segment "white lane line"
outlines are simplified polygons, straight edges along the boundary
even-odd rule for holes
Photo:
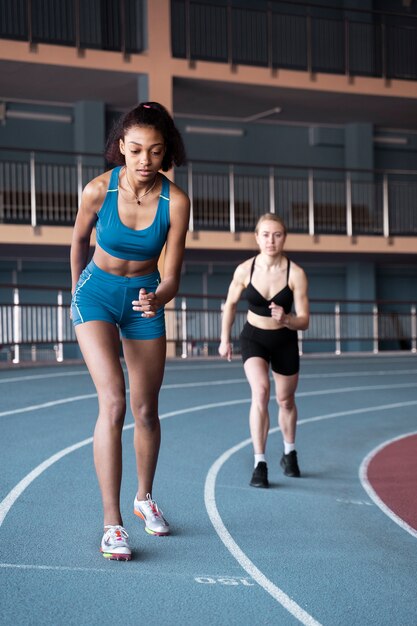
[[[83,376],[90,375],[87,369],[82,371],[67,371],[50,373],[16,376],[7,378],[7,377],[0,379],[0,384],[6,384],[12,382],[20,382],[25,381],[73,376]],[[167,362],[166,372],[196,369],[195,365],[183,366],[171,366]],[[238,365],[241,369],[241,363],[239,362],[234,364],[230,363],[226,364],[222,363],[216,365],[216,369],[223,368],[237,367]],[[214,369],[212,365],[199,365],[198,370]],[[122,368],[124,373],[127,372],[126,368]]]
[[[416,382],[410,383],[402,383],[390,385],[374,385],[366,386],[346,387],[324,390],[309,391],[297,393],[297,397],[305,397],[346,393],[358,391],[368,391],[382,389],[382,390],[408,388],[415,388]],[[0,417],[4,417],[21,413],[29,412],[62,404],[89,399],[97,397],[96,393],[79,395],[39,404],[11,410],[0,412]],[[246,378],[241,379],[221,380],[187,383],[170,384],[162,386],[162,390],[201,387],[216,385],[239,384],[247,383]],[[130,393],[129,388],[125,393]],[[272,399],[277,399],[274,395]]]
[[[287,602],[289,612],[295,615],[295,610],[300,616],[304,616],[304,610],[291,600],[287,595],[264,576],[244,554],[234,541],[221,520],[215,501],[215,485],[217,474],[224,462],[235,452],[250,443],[252,439],[247,439],[222,455],[215,464],[211,467],[207,476],[204,493],[207,512],[214,527],[220,538],[235,558],[248,573],[269,593],[284,606],[283,602]],[[93,442],[93,437],[89,437],[58,452],[47,459],[28,474],[10,491],[0,504],[0,528],[11,508],[20,496],[29,486],[32,482],[51,466],[65,456]],[[401,407],[405,406],[416,405],[417,401],[410,401],[328,414],[298,421],[299,425],[336,417]],[[248,403],[251,399],[240,399],[230,401],[207,404],[174,411],[161,415],[160,419],[191,413],[203,410]],[[304,618],[312,620],[301,622],[309,626],[321,625],[306,613]],[[134,423],[124,426],[123,431],[134,427]],[[273,428],[270,432],[277,432],[280,428]]]
[[[110,569],[98,568],[77,567],[63,566],[34,565],[26,564],[0,563],[0,569],[9,569],[32,570],[44,570],[63,571],[67,571],[74,572],[72,571],[91,572],[107,572],[111,571]]]
[[[26,407],[0,412],[0,417],[3,417],[16,414],[34,411],[45,408],[49,408],[53,406],[74,402],[93,398],[98,396],[96,393],[81,395],[64,398],[57,400],[35,405],[31,405]]]
[[[92,443],[94,437],[90,437],[65,448],[50,457],[37,466],[22,479],[7,495],[0,503],[0,527],[1,527],[7,514],[16,501],[29,485],[47,469],[62,458],[80,448]],[[180,409],[161,415],[159,419],[166,419],[166,418],[219,407],[230,406],[249,402],[248,398],[243,400],[233,400],[225,402],[206,404],[188,408],[189,409]],[[123,430],[128,430],[134,427],[134,423],[124,426]],[[62,401],[57,401],[57,403],[62,403]]]
[[[210,468],[206,478],[204,493],[205,504],[208,515],[215,530],[223,543],[231,554],[241,566],[249,575],[253,579],[285,609],[295,617],[303,624],[307,626],[320,626],[320,623],[316,620],[262,573],[246,555],[234,540],[224,524],[218,511],[216,503],[215,492],[217,474],[225,462],[235,453],[251,443],[251,438],[249,438],[231,448],[221,455]],[[270,429],[270,433],[277,431],[280,428]]]
[[[405,369],[401,370],[397,369],[391,371],[387,370],[369,371],[351,371],[318,373],[302,373],[300,377],[300,381],[307,379],[319,379],[324,377],[329,378],[360,377],[371,376],[391,376],[413,375],[417,374],[417,369]],[[15,382],[19,383],[24,381],[48,379],[53,378],[77,376],[90,376],[88,370],[76,372],[64,372],[19,376],[0,379],[0,385]],[[171,366],[167,365],[166,372],[188,370],[192,369],[195,370],[195,366]],[[229,368],[238,365],[241,369],[241,362],[237,364],[216,364],[216,369],[223,368]],[[214,369],[212,365],[199,365],[198,370]],[[123,368],[125,374],[127,370]]]
[[[86,371],[74,372],[64,372],[44,374],[30,375],[22,376],[18,376],[7,378],[0,379],[0,384],[7,384],[13,382],[19,382],[33,380],[56,378],[71,376],[82,376],[89,375],[89,373],[86,369]]]
[[[302,623],[308,626],[319,623],[295,602],[281,589],[270,581],[254,564],[245,554],[234,540],[224,524],[217,507],[215,493],[217,476],[221,468],[230,458],[234,454],[243,448],[251,444],[251,437],[225,451],[213,464],[208,471],[206,479],[204,493],[205,504],[208,515],[219,537],[227,549],[247,573],[267,592]],[[417,401],[412,401],[345,411],[307,418],[298,422],[298,426],[314,422],[345,416],[417,405]],[[278,432],[280,427],[275,427],[269,431],[270,434]]]
[[[0,528],[11,507],[30,484],[49,467],[68,454],[92,442],[94,438],[91,437],[63,449],[50,457],[36,467],[19,482],[7,495],[0,503]],[[250,403],[250,399],[240,399],[207,404],[181,409],[161,415],[159,419],[164,419],[170,417],[210,409],[247,403]],[[96,396],[96,394],[89,394],[85,396],[75,396],[71,398],[63,399],[14,411],[13,413],[35,410],[39,408],[49,407],[67,402],[72,402],[81,399],[89,399]],[[309,418],[308,421],[312,422],[350,414],[356,414],[381,409],[381,407],[372,407],[368,409],[360,409],[352,410],[348,412],[333,413],[328,415]],[[408,403],[399,403],[388,405],[383,405],[383,408],[397,408],[417,403],[417,401],[412,401]],[[133,429],[134,423],[124,426],[123,430]],[[317,392],[305,392],[305,395],[314,394]],[[298,424],[302,424],[307,421],[298,421]],[[0,415],[9,414],[11,412],[6,412]],[[329,393],[334,393],[334,390],[329,390]],[[270,432],[276,432],[273,428]]]
[[[384,503],[373,488],[368,478],[368,468],[373,458],[382,450],[389,445],[394,442],[417,434],[417,430],[413,432],[407,433],[391,439],[387,440],[369,452],[369,453],[363,460],[359,469],[359,478],[363,488],[367,493],[369,497],[384,513],[404,530],[417,539],[417,531],[406,522],[403,520]]]
[[[337,372],[313,373],[309,374],[305,373],[301,373],[300,377],[300,381],[307,379],[319,379],[324,377],[329,378],[336,378],[353,377],[374,376],[390,376],[390,377],[398,375],[413,375],[417,374],[417,369],[406,369],[404,370],[394,370],[362,371],[358,370],[352,371]]]

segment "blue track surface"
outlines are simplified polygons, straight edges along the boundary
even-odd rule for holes
[[[3,626],[50,624],[64,626],[159,623],[169,626],[292,624],[417,626],[417,538],[389,518],[368,496],[359,477],[359,467],[368,453],[380,444],[402,434],[417,431],[417,359],[416,355],[374,357],[324,358],[303,357],[298,397],[299,421],[297,443],[302,479],[284,478],[278,464],[283,445],[276,424],[276,408],[271,401],[271,430],[267,452],[271,489],[259,490],[248,487],[253,466],[248,426],[249,392],[240,361],[169,361],[161,396],[162,446],[153,495],[172,526],[172,537],[149,537],[131,510],[136,487],[131,418],[128,414],[124,436],[124,472],[122,490],[122,509],[135,559],[128,563],[107,561],[98,553],[102,522],[100,497],[93,465],[91,440],[97,409],[95,391],[84,366],[68,366],[0,371],[1,421],[2,428],[0,530],[0,619]]]

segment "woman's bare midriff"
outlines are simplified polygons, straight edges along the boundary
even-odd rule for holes
[[[253,326],[260,329],[265,330],[276,330],[281,329],[286,327],[282,324],[278,323],[276,320],[271,317],[261,316],[256,314],[249,310],[247,314],[247,321]]]
[[[150,274],[157,270],[157,259],[151,259],[143,261],[136,261],[120,259],[110,255],[97,245],[92,260],[100,269],[111,274],[131,278]]]

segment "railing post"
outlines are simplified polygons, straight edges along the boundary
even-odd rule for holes
[[[186,314],[187,308],[186,299],[182,297],[181,306],[181,316],[182,338],[182,349],[181,358],[187,358],[187,312]]]
[[[313,71],[313,56],[312,33],[312,19],[311,15],[306,15],[307,24],[306,22],[307,40],[307,71],[311,74]]]
[[[386,25],[383,21],[380,26],[381,30],[381,64],[382,78],[387,79],[388,75],[387,66],[388,65],[387,60],[387,48],[386,29]]]
[[[81,30],[80,7],[80,0],[75,0],[74,3],[75,25],[75,46],[77,50],[78,53],[80,53],[81,45]]]
[[[78,208],[80,207],[81,203],[83,187],[82,176],[82,156],[78,154],[77,159],[77,186]]]
[[[189,62],[191,61],[191,27],[190,4],[190,0],[185,0],[185,39],[186,57]]]
[[[340,355],[341,353],[341,332],[340,311],[340,305],[339,303],[335,303],[335,354]]]
[[[298,343],[299,354],[300,356],[303,355],[303,331],[299,330],[297,333]]]
[[[120,36],[121,50],[122,54],[126,57],[126,11],[125,0],[120,0]]]
[[[353,231],[352,208],[352,192],[351,177],[351,173],[347,171],[346,176],[346,230],[347,236],[352,237],[353,235]]]
[[[350,27],[349,20],[346,16],[344,21],[345,41],[345,72],[346,76],[350,77]]]
[[[412,304],[411,309],[411,352],[416,354],[417,350],[417,325],[416,306]]]
[[[390,236],[389,223],[389,211],[388,188],[388,179],[387,174],[384,174],[383,179],[383,234],[386,239]]]
[[[232,11],[233,11],[230,0],[228,0],[227,9],[227,35],[228,63],[231,67],[233,64],[233,26],[232,22],[233,16]]]
[[[19,295],[19,291],[16,287],[13,292],[13,331],[14,353],[13,361],[12,362],[16,364],[20,363],[20,345],[22,333],[21,330],[21,311]]]
[[[235,225],[235,199],[234,176],[234,165],[229,165],[229,201],[230,207],[229,205],[230,227],[230,232],[235,233],[236,228]]]
[[[27,21],[28,37],[28,41],[30,45],[32,45],[33,39],[32,17],[32,0],[28,0],[27,5]]]
[[[208,296],[208,273],[204,272],[202,276],[203,290],[203,301],[204,319],[203,323],[204,329],[204,338],[205,340],[203,344],[203,353],[206,357],[208,354],[209,324],[208,301],[207,294]]]
[[[274,167],[270,167],[269,172],[269,195],[270,213],[274,214],[275,212],[275,186]]]
[[[375,303],[373,306],[373,353],[376,354],[379,352],[378,345],[378,307]]]
[[[270,1],[268,3],[267,16],[267,49],[268,61],[267,59],[268,66],[271,70],[273,67],[273,15]]]
[[[57,297],[57,335],[58,343],[56,351],[56,358],[57,362],[63,362],[63,296],[62,291],[59,291]]]
[[[312,170],[309,170],[308,179],[308,212],[309,234],[313,237],[315,233],[314,218],[314,181],[313,174]]]
[[[188,193],[190,200],[190,212],[189,227],[189,231],[192,232],[194,231],[193,198],[193,172],[192,165],[191,161],[188,165]]]
[[[30,154],[30,179],[31,201],[31,225],[34,229],[37,225],[36,204],[36,182],[35,177],[36,173],[35,168],[35,153],[32,151]]]

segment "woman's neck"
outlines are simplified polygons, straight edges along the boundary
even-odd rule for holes
[[[282,253],[273,256],[265,254],[261,252],[257,255],[261,265],[268,269],[283,269],[283,264],[285,257]]]

